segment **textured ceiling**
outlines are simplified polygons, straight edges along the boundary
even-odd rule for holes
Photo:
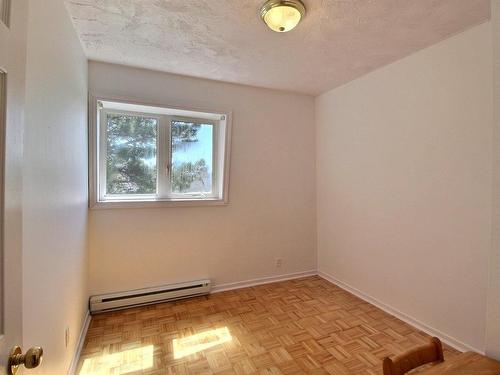
[[[281,34],[270,31],[260,19],[258,13],[263,0],[65,0],[89,59],[140,67],[186,75],[312,94],[319,94],[482,22],[490,18],[490,0],[304,0],[308,12],[302,23],[293,31]]]

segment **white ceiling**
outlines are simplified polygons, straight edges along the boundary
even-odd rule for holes
[[[294,31],[281,34],[270,31],[257,15],[264,0],[65,0],[89,59],[128,65],[198,77],[313,94],[319,94],[482,22],[490,18],[490,0],[303,0],[308,10],[305,19]]]

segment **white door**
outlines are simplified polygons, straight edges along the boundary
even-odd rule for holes
[[[28,8],[28,0],[0,0],[0,221],[0,245],[1,265],[0,270],[2,274],[0,278],[0,375],[8,374],[7,368],[8,358],[12,348],[17,345],[21,346],[22,342],[22,191],[22,146],[26,49],[26,40]],[[21,366],[17,374],[22,374]]]

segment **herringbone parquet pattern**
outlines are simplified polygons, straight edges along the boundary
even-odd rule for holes
[[[138,308],[93,316],[80,361],[80,375],[198,374],[382,374],[381,361],[385,356],[398,354],[410,348],[427,342],[427,335],[319,277],[311,277],[302,279],[282,282],[215,294],[205,297]],[[445,358],[456,355],[456,351],[445,346]]]

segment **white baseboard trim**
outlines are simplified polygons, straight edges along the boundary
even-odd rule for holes
[[[230,283],[218,284],[213,286],[211,293],[216,293],[283,281],[297,279],[317,275],[324,279],[371,304],[424,332],[432,336],[439,337],[443,342],[460,351],[473,351],[481,354],[485,354],[484,350],[477,349],[424,323],[413,317],[402,312],[359,290],[323,271],[311,270],[299,272],[265,277],[253,279]],[[85,340],[86,335],[92,318],[88,310],[81,330],[76,349],[69,369],[67,375],[76,375],[78,363]]]
[[[308,270],[310,271],[305,271],[287,274],[265,277],[236,282],[231,283],[217,284],[212,287],[211,293],[215,293],[243,288],[265,284],[295,279],[312,276],[314,276],[318,274],[316,270]]]
[[[85,316],[83,325],[78,339],[77,344],[67,375],[76,375],[78,364],[83,347],[87,333],[91,320],[90,310],[89,312],[88,310]]]
[[[436,336],[445,343],[461,352],[470,351],[476,352],[484,355],[484,351],[473,347],[458,340],[424,323],[413,317],[402,312],[397,309],[392,307],[348,284],[322,271],[318,271],[318,276],[319,276],[365,301],[396,317],[414,327],[432,336]]]

